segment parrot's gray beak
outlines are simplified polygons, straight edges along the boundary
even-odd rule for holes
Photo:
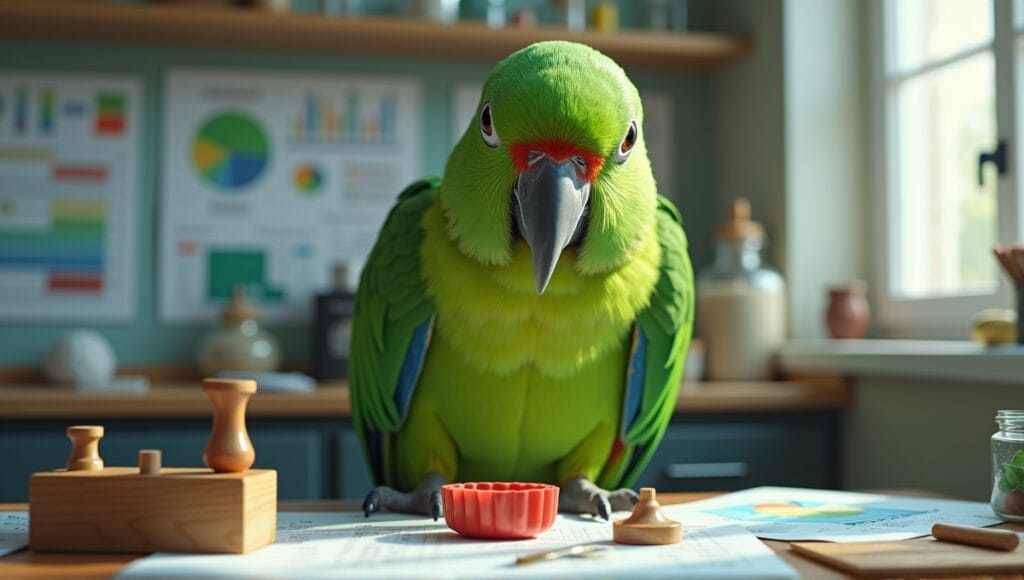
[[[547,287],[561,253],[566,247],[582,238],[586,220],[584,218],[589,205],[590,183],[580,175],[572,159],[557,163],[545,156],[531,163],[519,176],[513,191],[513,213],[519,230],[531,249],[537,294],[542,294]]]

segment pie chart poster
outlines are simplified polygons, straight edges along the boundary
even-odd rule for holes
[[[164,82],[163,147],[160,199],[160,317],[164,322],[188,324],[213,322],[237,285],[244,285],[249,299],[260,305],[269,321],[301,323],[309,317],[311,296],[328,288],[333,265],[345,262],[354,283],[379,229],[399,192],[421,174],[421,87],[414,78],[386,76],[309,75],[271,71],[259,72],[201,69],[175,69],[168,72]]]

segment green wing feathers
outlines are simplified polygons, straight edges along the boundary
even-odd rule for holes
[[[639,331],[646,337],[646,359],[643,363],[644,373],[643,390],[639,413],[624,434],[623,443],[637,455],[630,458],[628,467],[622,478],[622,485],[630,485],[646,465],[661,439],[674,411],[686,355],[691,336],[694,316],[695,294],[692,268],[688,254],[686,237],[681,225],[681,217],[673,204],[659,195],[657,229],[661,253],[660,275],[653,291],[649,305],[638,316]]]
[[[404,363],[416,330],[433,316],[434,307],[426,292],[426,283],[421,272],[422,216],[433,201],[439,180],[433,179],[418,181],[403,191],[387,219],[363,270],[356,299],[351,350],[350,376],[354,427],[362,438],[372,472],[379,482],[390,469],[386,464],[387,438],[401,426],[403,412],[395,397]]]

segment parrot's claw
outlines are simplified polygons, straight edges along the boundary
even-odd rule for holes
[[[594,508],[598,516],[607,521],[610,521],[611,517],[611,509],[609,500],[600,494],[594,494],[593,498]]]
[[[422,479],[415,489],[407,493],[398,491],[386,486],[379,486],[369,492],[363,502],[363,511],[366,517],[380,510],[395,512],[411,513],[429,515],[436,521],[443,516],[443,510],[440,491],[440,487],[446,482],[445,478],[436,472],[431,472]]]
[[[362,507],[364,514],[367,518],[372,514],[380,510],[381,494],[375,489],[368,493],[363,503]]]
[[[639,500],[638,494],[630,489],[621,489],[610,491],[604,490],[589,480],[579,477],[560,489],[559,500],[559,511],[563,512],[592,514],[609,521],[611,514],[614,511],[627,511],[632,509],[634,504]]]
[[[431,494],[431,515],[436,522],[443,514],[443,509],[441,495],[440,491],[433,491]]]

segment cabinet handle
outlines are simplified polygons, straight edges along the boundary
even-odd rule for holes
[[[662,472],[666,478],[675,480],[684,479],[723,478],[737,478],[746,476],[749,470],[746,462],[720,462],[716,463],[676,463],[667,465]]]

